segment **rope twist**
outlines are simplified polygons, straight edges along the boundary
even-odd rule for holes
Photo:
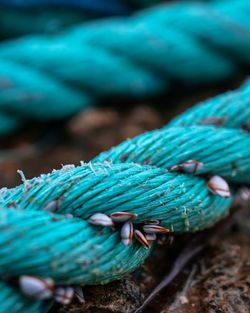
[[[8,305],[13,304],[14,312],[34,312],[46,312],[51,303],[29,301],[14,288],[6,283],[8,276],[17,277],[28,275],[52,279],[57,286],[96,284],[103,284],[122,277],[142,264],[154,245],[149,243],[149,249],[140,243],[144,240],[131,239],[132,244],[125,246],[120,234],[120,228],[116,223],[115,228],[93,225],[88,221],[100,212],[110,219],[115,212],[128,212],[134,217],[131,222],[135,229],[141,229],[145,222],[156,220],[160,221],[160,226],[170,230],[172,234],[195,232],[212,226],[227,215],[233,199],[225,180],[231,183],[250,183],[250,138],[248,134],[250,118],[250,83],[248,82],[239,89],[200,103],[175,119],[162,129],[149,132],[128,140],[96,157],[92,162],[78,166],[69,165],[45,175],[27,181],[23,175],[23,184],[12,189],[1,189],[0,205],[0,274],[2,278],[0,298],[8,295],[8,301],[3,300],[0,312],[7,312]]]

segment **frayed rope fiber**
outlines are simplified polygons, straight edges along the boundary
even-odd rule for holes
[[[231,77],[243,67],[250,64],[250,2],[246,0],[220,0],[207,3],[185,2],[166,4],[126,17],[105,19],[79,25],[58,36],[32,36],[2,43],[0,49],[0,133],[5,134],[17,128],[25,119],[50,120],[68,117],[108,97],[124,97],[140,99],[165,92],[177,84],[190,85],[217,82]]]
[[[53,279],[57,285],[76,285],[101,284],[121,278],[141,265],[152,249],[152,243],[148,250],[134,238],[131,245],[126,246],[122,243],[119,229],[89,224],[89,219],[97,213],[105,214],[108,219],[115,212],[128,212],[134,215],[133,224],[135,229],[147,221],[160,220],[160,226],[170,230],[171,234],[195,232],[212,226],[227,215],[233,199],[227,186],[226,180],[231,183],[250,183],[250,137],[248,132],[250,128],[250,83],[248,82],[235,91],[229,92],[198,104],[175,119],[162,129],[145,133],[135,138],[126,141],[106,152],[99,155],[90,163],[79,166],[70,165],[27,181],[22,174],[23,184],[13,189],[2,188],[1,192],[0,228],[0,274],[3,279],[8,276],[30,275]],[[8,292],[8,304],[13,303],[13,312],[46,312],[45,302],[30,302],[15,289],[2,283],[0,298]],[[224,176],[222,187],[211,189],[209,182],[214,177]],[[8,312],[3,299],[0,312]],[[190,168],[190,160],[197,166]]]

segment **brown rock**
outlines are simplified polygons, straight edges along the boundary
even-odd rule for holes
[[[141,105],[134,108],[130,113],[127,118],[127,120],[130,124],[134,124],[141,128],[141,129],[145,131],[148,130],[156,129],[162,126],[163,122],[163,121],[159,113],[153,108],[149,106],[145,105]]]
[[[81,136],[85,135],[90,132],[96,131],[96,130],[104,128],[111,127],[118,124],[120,119],[119,115],[116,111],[108,109],[102,109],[98,108],[100,109],[91,109],[84,111],[80,113],[76,116],[71,119],[68,124],[68,130],[72,135],[77,136]]]
[[[57,312],[60,313],[120,313],[130,313],[134,312],[137,307],[142,303],[143,297],[138,286],[132,280],[128,279],[124,279],[124,280],[111,283],[107,285],[103,286],[94,286],[86,288],[85,295],[86,299],[86,303],[83,305],[72,305],[69,307],[63,307]]]

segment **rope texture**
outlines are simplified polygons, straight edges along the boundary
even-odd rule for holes
[[[188,86],[221,81],[233,76],[242,67],[250,64],[250,2],[246,0],[235,0],[225,1],[221,0],[206,3],[188,2],[173,3],[169,5],[164,5],[127,17],[105,19],[79,25],[60,35],[52,37],[44,36],[32,36],[0,44],[0,133],[5,134],[13,130],[26,119],[51,120],[69,116],[108,97],[141,98],[153,96],[169,90],[178,83]]]
[[[175,119],[162,129],[142,134],[136,138],[128,140],[96,157],[92,162],[77,167],[69,165],[45,175],[29,180],[25,180],[23,184],[13,189],[1,189],[0,232],[0,275],[32,275],[53,278],[57,284],[96,284],[105,283],[122,277],[139,266],[149,254],[151,249],[147,250],[134,240],[131,246],[124,246],[121,242],[119,231],[105,227],[90,225],[86,220],[95,213],[99,212],[109,215],[114,212],[123,211],[139,214],[134,220],[135,226],[143,222],[154,219],[160,220],[162,226],[169,228],[174,233],[194,232],[212,226],[228,214],[233,197],[226,198],[213,194],[207,187],[207,177],[213,174],[222,175],[230,182],[250,183],[250,140],[249,133],[242,129],[250,120],[250,83],[248,82],[239,89],[200,103]],[[37,302],[30,304],[18,292],[3,286],[0,293],[0,297],[9,292],[9,302],[17,303],[13,312],[35,312],[33,305],[42,312],[46,311]],[[177,165],[191,159],[204,163],[203,169],[192,174],[168,171],[169,166]],[[222,118],[224,125],[219,127],[205,124]],[[56,200],[56,213],[50,213],[46,208]],[[7,312],[3,300],[0,312]]]

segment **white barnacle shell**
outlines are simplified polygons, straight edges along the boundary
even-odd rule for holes
[[[88,220],[90,224],[96,225],[107,226],[112,226],[114,225],[112,219],[108,216],[102,213],[95,213],[95,214],[91,216]]]
[[[241,187],[243,188],[239,189],[238,193],[241,200],[246,201],[250,201],[250,189],[247,187]]]
[[[85,303],[85,300],[82,287],[80,286],[75,286],[74,289],[74,294],[77,299],[79,302],[80,303],[82,304]]]
[[[193,174],[203,169],[204,164],[201,162],[194,160],[189,160],[187,161],[182,164],[182,168],[184,172],[189,174]]]
[[[203,163],[195,160],[189,160],[180,164],[175,165],[171,167],[170,166],[170,171],[181,171],[188,174],[195,174],[197,172],[202,170],[204,165]]]
[[[220,127],[224,125],[226,123],[227,119],[227,117],[225,116],[220,116],[218,117],[208,117],[201,120],[199,124],[202,125],[212,125],[216,127]]]
[[[157,238],[156,233],[149,233],[151,234],[147,233],[146,232],[145,236],[147,240],[147,241],[151,242],[149,241],[155,241]]]
[[[148,249],[149,247],[149,243],[148,241],[142,232],[138,230],[135,230],[134,234],[136,239],[142,244],[145,249]]]
[[[74,288],[68,286],[66,287],[57,287],[54,292],[54,297],[55,301],[64,305],[70,304],[72,302],[74,295]]]
[[[50,212],[56,212],[58,205],[57,201],[55,200],[53,200],[44,205],[43,210]]]
[[[208,180],[207,185],[208,189],[214,194],[218,195],[222,197],[227,198],[231,196],[229,186],[227,182],[221,177],[217,175],[214,175]]]
[[[169,233],[170,231],[170,230],[164,227],[158,225],[146,224],[148,225],[144,225],[143,228],[144,232],[148,234],[157,233]]]
[[[49,278],[44,278],[46,279],[30,276],[24,275],[19,277],[19,285],[21,290],[25,295],[34,299],[41,300],[52,298],[53,294],[54,287],[55,285],[53,279]]]
[[[124,245],[127,246],[132,244],[133,234],[133,224],[130,222],[128,222],[124,224],[121,229],[121,240]]]
[[[114,222],[127,222],[129,220],[137,217],[137,214],[126,212],[115,212],[110,215],[110,216]]]

